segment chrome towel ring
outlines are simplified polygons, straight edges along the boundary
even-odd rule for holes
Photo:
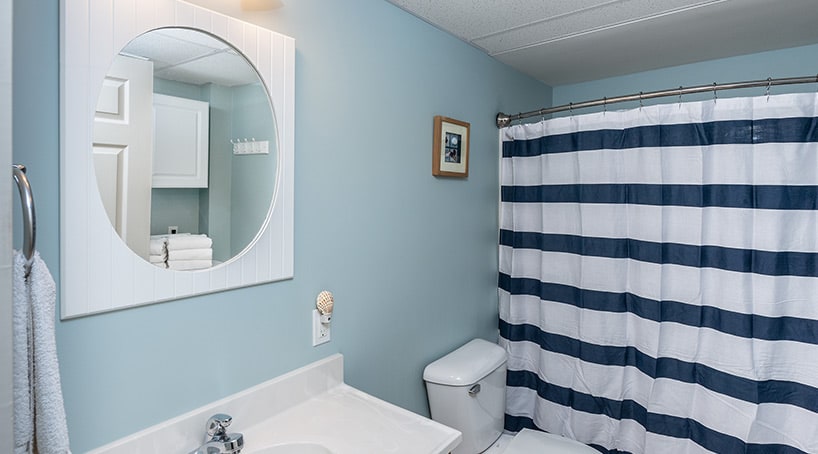
[[[23,252],[26,259],[25,272],[25,276],[28,277],[33,259],[35,249],[36,237],[36,220],[33,196],[30,184],[26,174],[26,169],[24,165],[14,164],[12,168],[13,177],[18,187],[22,206],[23,233],[24,237]]]

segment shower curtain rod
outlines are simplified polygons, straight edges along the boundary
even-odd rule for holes
[[[677,88],[615,97],[611,98],[605,98],[569,104],[510,115],[499,112],[496,117],[496,124],[498,128],[507,127],[512,121],[537,116],[542,116],[554,113],[589,107],[603,106],[614,103],[633,101],[639,101],[656,98],[708,92],[713,92],[715,97],[716,91],[758,87],[767,87],[769,93],[770,86],[810,83],[818,83],[818,75],[801,77],[781,78],[739,82],[705,85],[686,87],[681,86]]]

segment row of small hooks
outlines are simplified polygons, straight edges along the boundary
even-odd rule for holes
[[[237,155],[262,154],[269,154],[269,141],[263,140],[258,141],[254,138],[249,139],[243,138],[245,139],[231,139],[230,141],[233,149],[233,153]]]

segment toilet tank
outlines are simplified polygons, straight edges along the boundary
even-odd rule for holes
[[[475,339],[430,364],[425,368],[423,376],[426,386],[432,419],[462,432],[463,440],[452,454],[476,454],[484,451],[502,434],[504,424],[506,371],[506,351],[499,346],[481,339]]]

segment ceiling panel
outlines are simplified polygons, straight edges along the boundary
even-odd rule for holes
[[[444,1],[390,0],[391,2],[455,35],[468,41],[532,23],[591,9],[604,5],[622,3],[623,0],[606,0],[542,1],[520,0],[508,0],[500,2],[493,0],[448,0]]]
[[[493,1],[487,0],[387,0],[399,7],[471,44],[497,59],[550,85],[569,84],[670,66],[814,43],[818,43],[818,2],[811,0],[522,0]]]
[[[630,0],[604,3],[600,3],[595,7],[574,11],[569,14],[552,17],[523,25],[488,36],[475,38],[471,41],[492,55],[510,52],[518,49],[540,45],[577,36],[601,31],[612,28],[625,26],[642,21],[664,17],[671,17],[672,14],[703,7],[720,2],[692,2],[688,0],[669,0],[661,2],[650,0]]]
[[[237,53],[230,45],[208,34],[184,28],[166,28],[144,34],[133,40],[123,50],[121,54],[151,60],[154,64],[155,77],[197,85],[213,83],[225,86],[233,86],[258,83],[259,79],[255,71],[244,58]]]

